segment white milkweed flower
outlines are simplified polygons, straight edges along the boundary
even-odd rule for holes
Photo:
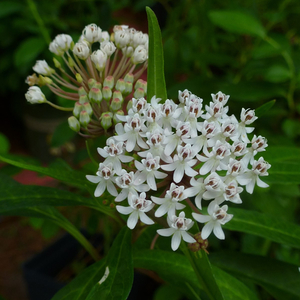
[[[85,27],[82,32],[82,34],[85,40],[89,42],[89,43],[100,42],[101,37],[101,33],[102,31],[100,27],[99,27],[95,24],[91,24],[86,26]]]
[[[143,33],[144,32],[138,31],[137,31],[132,35],[131,40],[131,45],[135,48],[140,45],[145,45],[147,43],[148,39],[148,35]]]
[[[228,95],[226,95],[220,91],[216,94],[211,94],[213,102],[215,103],[218,102],[223,103],[221,104],[226,105],[227,102],[230,96]]]
[[[106,165],[107,164],[100,163],[99,165],[99,169],[96,174],[98,176],[90,175],[86,175],[86,177],[90,182],[94,183],[98,183],[98,184],[94,193],[95,198],[96,197],[100,197],[104,192],[107,189],[110,194],[114,196],[115,196],[119,195],[114,185],[114,174],[113,165],[110,163]]]
[[[53,53],[59,56],[62,56],[68,49],[69,51],[72,41],[73,41],[71,36],[66,34],[60,34],[55,37],[55,39],[50,43],[49,48],[49,50]]]
[[[221,225],[223,225],[232,219],[233,215],[229,214],[227,214],[228,206],[224,204],[221,208],[215,201],[212,201],[209,205],[207,210],[209,214],[210,215],[203,215],[195,213],[191,213],[196,221],[202,223],[206,223],[203,228],[201,234],[202,239],[207,239],[208,237],[211,233],[213,230],[214,235],[219,239],[225,239],[225,236],[223,231]]]
[[[30,86],[26,94],[25,95],[26,100],[32,104],[37,104],[44,103],[46,102],[46,98],[45,96],[39,87],[35,86]]]
[[[110,41],[110,34],[106,31],[102,31],[100,41],[101,43]]]
[[[137,46],[133,53],[131,57],[133,64],[139,64],[145,62],[148,58],[148,51],[145,47],[144,45],[140,45],[138,46]]]
[[[107,59],[107,53],[102,50],[95,50],[91,55],[91,59],[95,66],[98,71],[103,71],[103,70],[105,67]]]
[[[106,53],[109,58],[114,52],[115,52],[116,48],[113,42],[107,41],[101,43],[100,48],[104,53]]]
[[[84,41],[80,42],[79,42],[74,45],[73,52],[76,56],[83,60],[87,59],[90,54],[90,49],[88,44]]]
[[[146,200],[146,194],[147,193],[143,192],[139,195],[138,195],[130,193],[128,197],[128,202],[130,206],[128,207],[121,206],[117,205],[116,208],[121,214],[130,215],[127,221],[127,225],[130,229],[134,229],[139,219],[144,223],[148,225],[150,225],[154,224],[153,220],[150,219],[145,213],[150,211],[154,206],[154,203],[150,200]]]
[[[204,181],[204,183],[206,191],[203,194],[203,199],[207,200],[216,199],[221,202],[223,202],[224,197],[223,196],[225,190],[225,186],[220,176],[215,172],[212,172]]]
[[[185,213],[181,212],[178,217],[174,215],[170,218],[167,219],[170,228],[157,230],[157,233],[162,236],[171,236],[172,234],[171,247],[173,251],[176,251],[179,247],[181,242],[181,238],[185,241],[189,243],[193,243],[197,241],[187,232],[191,227],[192,227],[194,223],[191,219],[185,218]]]
[[[50,76],[51,74],[55,72],[51,67],[49,67],[48,63],[44,60],[38,60],[34,66],[33,65],[33,70],[38,73],[45,76]]]
[[[196,196],[195,198],[195,202],[196,206],[200,209],[202,209],[202,205],[201,202],[203,195],[206,190],[203,177],[196,180],[193,176],[190,181],[190,183],[191,187],[187,188],[185,192],[187,198],[188,197],[192,197]]]
[[[161,206],[156,210],[155,215],[156,217],[160,217],[168,213],[168,216],[171,217],[175,215],[175,211],[181,209],[185,208],[185,205],[181,203],[183,200],[187,198],[186,195],[184,186],[179,186],[173,183],[172,182],[170,188],[166,193],[166,194],[164,198],[162,198],[151,196],[152,201]]]
[[[121,49],[125,47],[129,44],[130,40],[130,34],[125,30],[119,30],[114,33],[115,46],[116,44],[117,48]]]

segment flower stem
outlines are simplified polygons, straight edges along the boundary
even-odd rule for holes
[[[59,110],[64,111],[69,111],[69,112],[73,111],[73,107],[71,108],[62,107],[55,104],[51,102],[46,100],[46,103]]]

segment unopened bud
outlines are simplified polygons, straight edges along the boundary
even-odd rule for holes
[[[91,120],[89,114],[84,110],[83,109],[80,113],[80,124],[85,127],[89,124],[90,120]]]
[[[78,73],[76,73],[76,78],[77,82],[82,83],[83,81],[83,80],[80,74]]]
[[[79,97],[79,101],[81,104],[85,104],[84,103],[89,101],[88,97],[86,96],[88,95],[82,95]]]
[[[132,91],[133,86],[132,82],[128,81],[125,82],[125,87],[124,96],[125,96],[129,95]]]
[[[91,101],[96,103],[100,103],[102,99],[102,93],[100,89],[98,88],[93,87],[93,89],[92,87],[89,93],[89,97]]]
[[[68,62],[70,67],[74,67],[75,65],[75,64],[74,60],[70,57],[68,57]]]
[[[108,86],[111,90],[114,86],[114,77],[112,76],[107,76],[104,81],[103,84],[103,86]]]
[[[69,126],[73,131],[78,132],[79,132],[80,128],[80,124],[78,120],[78,119],[73,116],[72,116],[68,118],[68,122]]]
[[[37,104],[44,103],[46,102],[46,98],[44,94],[42,92],[40,88],[36,86],[31,86],[33,87],[30,87],[25,95],[26,100],[32,104]]]
[[[92,87],[100,89],[102,88],[102,84],[99,82],[95,82],[94,86]]]
[[[145,81],[141,79],[137,80],[137,81],[135,85],[135,90],[139,88],[142,88],[145,92],[146,94],[147,92],[147,81]]]
[[[61,65],[59,61],[55,58],[53,58],[53,61],[56,68],[60,69],[61,67]]]
[[[42,86],[50,84],[53,82],[51,78],[42,76],[43,75],[39,75],[39,79],[38,82],[39,86]]]
[[[83,106],[80,102],[76,102],[74,106],[73,112],[74,116],[78,118],[80,114],[81,110],[82,112]]]
[[[78,92],[79,96],[86,95],[87,95],[87,93],[82,85],[80,88],[79,86]]]
[[[115,88],[121,92],[123,94],[125,91],[126,90],[125,85],[125,80],[123,79],[118,79],[117,83],[116,84]]]
[[[126,108],[127,112],[132,108],[133,104],[132,105],[132,100],[128,101]]]
[[[123,98],[122,94],[119,90],[115,90],[113,93],[113,99],[118,98],[123,104]]]
[[[93,112],[93,110],[89,102],[85,102],[83,105],[83,110],[84,110],[91,116]]]
[[[119,110],[114,114],[113,119],[114,124],[121,123],[122,121],[117,117],[120,116],[124,116],[124,112],[123,110]]]
[[[25,83],[29,85],[29,86],[33,86],[37,84],[39,84],[39,80],[35,73],[31,75],[26,77]]]
[[[110,112],[105,112],[104,114],[103,112],[100,118],[100,121],[103,128],[106,130],[112,126],[112,120],[113,114]]]
[[[94,78],[90,78],[88,81],[88,85],[91,90],[92,86],[93,88],[96,81]]]
[[[139,99],[139,98],[143,98],[146,94],[143,88],[139,88],[135,90],[134,94],[134,98]]]
[[[104,99],[108,102],[109,102],[112,96],[112,92],[110,88],[108,86],[104,86],[102,90],[102,94]]]
[[[190,243],[189,242],[188,247],[192,252],[196,252],[202,249],[203,250],[207,252],[206,248],[208,247],[208,240],[206,239],[202,239],[201,234],[201,232],[198,233],[193,236],[196,241],[195,243]]]
[[[133,83],[134,79],[134,75],[131,73],[127,73],[125,76],[124,81],[125,79],[125,82],[129,81],[129,82]]]
[[[122,105],[122,101],[118,98],[113,98],[110,105],[110,109],[114,112],[115,112],[121,109]]]

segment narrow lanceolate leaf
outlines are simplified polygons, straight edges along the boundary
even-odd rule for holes
[[[73,280],[67,285],[58,292],[51,300],[85,300],[88,295],[95,284],[99,283],[99,278],[101,278],[105,272],[106,263],[106,259],[104,258],[99,261],[100,262],[95,263],[87,268],[81,273]]]
[[[164,72],[164,61],[162,41],[160,28],[156,17],[153,11],[147,6],[146,9],[148,20],[149,45],[148,54],[147,84],[147,98],[149,102],[153,96],[160,98],[164,101],[167,99],[167,95],[166,88]]]
[[[260,117],[266,113],[272,108],[276,101],[277,100],[272,100],[262,105],[256,109],[255,110],[255,115],[258,117]]]
[[[131,232],[127,227],[123,227],[123,229],[119,233],[112,246],[109,252],[105,266],[105,270],[101,277],[98,278],[98,281],[91,290],[86,299],[87,300],[126,300],[130,292],[133,282],[133,266],[132,255]]]
[[[0,174],[0,214],[9,213],[9,211],[14,210],[23,209],[27,207],[38,206],[71,206],[80,205],[89,207],[108,215],[112,217],[115,217],[113,210],[105,206],[96,199],[86,198],[68,191],[47,187],[39,186],[21,185],[9,177],[1,173]]]
[[[272,164],[275,162],[291,161],[296,162],[300,162],[300,148],[296,147],[282,146],[271,146],[267,148],[267,151],[262,153],[262,155],[266,161],[270,162]]]
[[[209,11],[209,17],[212,22],[216,25],[222,28],[227,31],[240,34],[244,34],[248,35],[257,36],[264,38],[266,34],[265,30],[261,23],[254,17],[246,13],[239,11],[221,10]]]
[[[200,299],[202,286],[200,285],[196,275],[187,257],[179,253],[160,250],[138,250],[134,252],[134,266],[137,268],[143,268],[155,271],[164,281],[175,286],[186,295],[187,299],[193,300],[194,299]],[[220,288],[225,300],[229,300],[233,299],[238,300],[256,300],[256,299],[252,292],[241,282],[235,278],[213,266],[213,270],[215,274],[218,285]],[[233,286],[235,290],[233,293]]]
[[[300,162],[277,162],[275,163],[271,163],[271,168],[267,171],[269,172],[269,176],[262,178],[262,180],[268,183],[290,184],[299,184],[300,182]]]
[[[225,252],[223,251],[219,253],[212,253],[210,256],[211,262],[224,270],[234,274],[239,277],[249,279],[263,287],[277,300],[287,300],[300,299],[300,279],[298,266],[279,261],[265,257],[235,252]]]
[[[42,174],[47,175],[54,178],[69,184],[73,186],[84,188],[89,184],[85,177],[81,172],[75,171],[70,168],[66,169],[61,166],[43,167],[33,164],[27,162],[26,159],[19,156],[15,156],[7,154],[0,154],[0,160],[2,161],[21,168],[38,172]]]
[[[248,233],[262,237],[270,240],[276,242],[289,245],[296,248],[300,248],[300,226],[293,223],[281,220],[280,218],[274,217],[270,215],[252,211],[235,208],[230,208],[230,211],[234,216],[230,222],[226,223],[223,227],[231,230]]]

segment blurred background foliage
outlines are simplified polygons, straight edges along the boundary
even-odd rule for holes
[[[256,108],[276,98],[276,104],[264,115],[255,122],[255,134],[267,137],[269,145],[265,158],[273,146],[295,146],[299,153],[300,122],[299,118],[300,110],[300,54],[299,47],[300,39],[299,4],[297,0],[233,0],[229,1],[213,0],[181,0],[173,1],[137,0],[133,1],[125,0],[94,1],[64,0],[40,1],[26,0],[4,1],[0,2],[0,38],[1,55],[0,60],[2,109],[1,110],[1,125],[4,121],[16,128],[13,137],[7,125],[1,129],[5,135],[25,141],[24,115],[35,110],[36,106],[27,105],[24,95],[27,90],[25,82],[26,76],[33,73],[32,67],[37,59],[45,59],[52,65],[52,57],[48,49],[49,42],[59,33],[69,33],[76,41],[85,25],[95,23],[105,30],[110,30],[114,24],[127,24],[141,30],[147,31],[147,23],[145,6],[149,6],[156,12],[162,30],[165,58],[165,74],[169,98],[176,100],[178,91],[186,88],[203,99],[207,105],[211,94],[220,91],[230,95],[230,111],[238,117],[241,108]],[[251,195],[243,194],[243,206],[274,215],[283,220],[299,222],[299,179],[291,178],[290,182],[278,182],[266,190],[258,189]],[[260,238],[249,235],[240,235],[227,231],[226,241],[222,243],[222,248],[226,248],[264,255],[271,252],[277,258],[299,265],[300,259],[299,251],[291,249],[283,245],[272,244]],[[54,110],[44,104],[46,113],[42,117],[46,117]],[[211,238],[211,248],[218,247],[220,242]],[[5,144],[4,149],[8,151],[7,139],[1,137]],[[60,146],[59,138],[56,133],[56,144]]]

